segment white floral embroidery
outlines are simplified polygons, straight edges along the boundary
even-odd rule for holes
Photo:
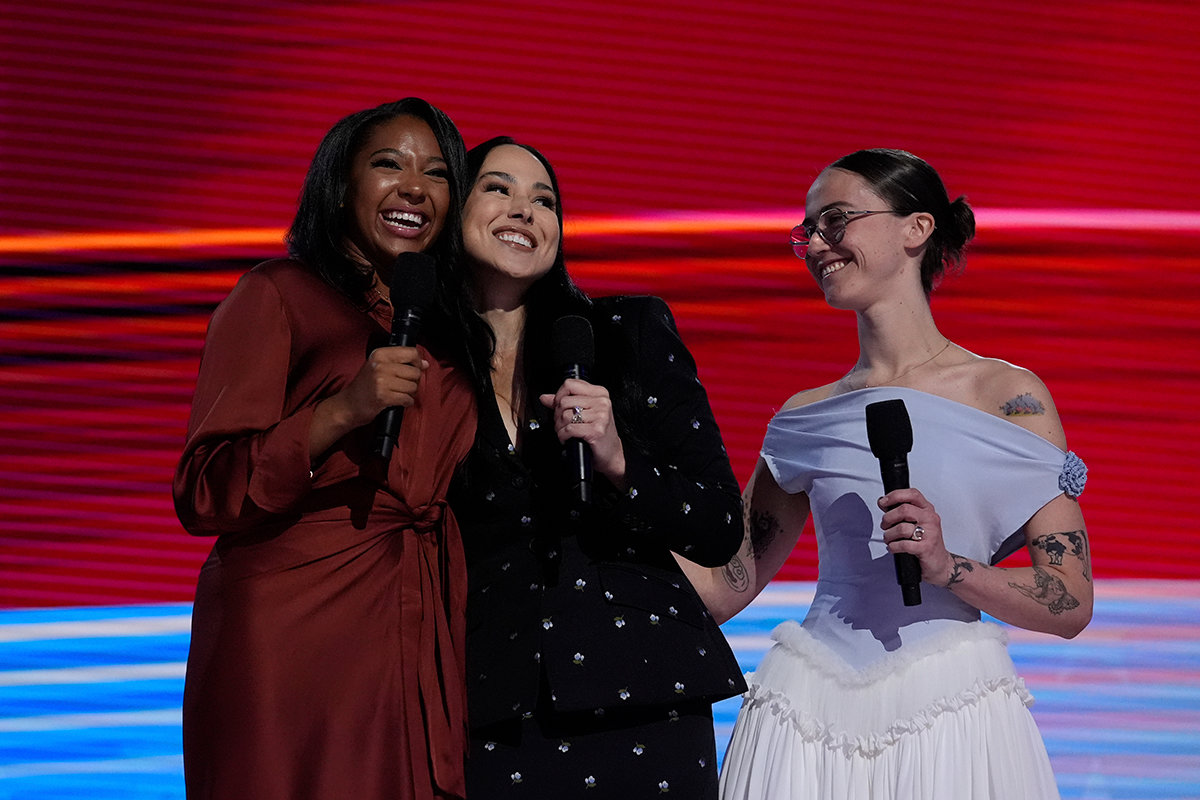
[[[494,741],[490,741],[485,744],[485,750],[490,751],[494,751],[496,744]]]
[[[691,421],[691,427],[697,431],[700,427],[700,422],[696,419],[694,417]]]
[[[651,624],[657,625],[660,619],[658,615],[653,613],[648,616]]]
[[[586,581],[580,577],[575,583],[575,588],[578,590],[582,590],[586,585]]]
[[[586,788],[593,788],[597,785],[594,776],[589,776],[584,780]]]
[[[543,618],[542,625],[545,630],[549,630],[553,627],[553,623],[551,618]]]
[[[684,502],[681,509],[684,514],[690,513],[691,508],[690,503]]]
[[[669,792],[669,782],[664,780],[659,783],[658,786],[660,793],[665,793]]]
[[[685,689],[685,684],[681,682],[676,682],[674,686],[675,692],[680,694],[684,693]],[[676,712],[672,712],[673,715],[677,716]]]
[[[534,420],[530,420],[528,424],[529,430],[534,431],[540,429],[540,424],[535,418]]]
[[[635,743],[635,745],[632,750],[634,754],[639,756],[644,753],[644,745],[639,743]]]
[[[638,490],[634,487],[630,487],[628,491],[628,496],[631,498],[636,498],[638,495]]]
[[[625,621],[622,616],[614,617],[614,623],[617,628],[622,628],[626,625]]]
[[[614,598],[613,594],[609,591],[605,591],[604,595],[606,599],[610,601]]]
[[[584,655],[576,651],[573,658],[573,663],[577,665],[581,665],[585,659]]]
[[[522,776],[520,772],[513,772],[510,777],[513,783],[522,783]]]
[[[656,408],[658,400],[656,396],[651,395],[646,398],[646,402],[647,406],[651,408]]]
[[[672,606],[671,605],[668,609],[669,614],[673,616],[678,615],[678,612],[676,608]]]
[[[559,751],[565,753],[569,751],[571,744],[566,741],[562,741],[558,748]]]
[[[619,690],[618,695],[621,700],[626,700],[630,698],[630,693],[627,688],[622,688],[624,689]]]

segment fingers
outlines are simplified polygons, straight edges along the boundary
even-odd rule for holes
[[[556,393],[539,395],[539,401],[546,407],[552,409],[555,428],[561,442],[576,437],[591,442],[605,434],[613,425],[612,403],[607,388],[577,379],[567,379]]]

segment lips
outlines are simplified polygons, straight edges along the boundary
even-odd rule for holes
[[[828,261],[823,264],[814,266],[814,270],[819,280],[823,279],[845,267],[848,262],[842,258]]]
[[[497,230],[493,234],[498,240],[512,247],[523,250],[532,250],[536,248],[536,242],[532,235],[525,231],[509,227],[505,227]]]
[[[429,218],[420,211],[393,209],[382,212],[381,216],[384,222],[390,229],[403,236],[411,236],[419,233],[429,225]]]

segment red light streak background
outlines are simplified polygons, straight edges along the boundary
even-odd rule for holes
[[[417,2],[400,4],[52,2],[0,8],[0,606],[188,600],[209,540],[188,538],[174,519],[169,492],[207,316],[243,270],[276,253],[309,159],[324,131],[344,113],[408,94],[425,96],[451,113],[470,145],[500,132],[527,139],[553,158],[563,183],[572,269],[592,293],[656,293],[670,301],[706,382],[740,479],[747,478],[769,414],[793,392],[840,376],[855,356],[853,319],[827,309],[785,244],[808,183],[823,164],[859,146],[899,146],[924,156],[979,209],[980,234],[966,271],[934,296],[942,330],[968,348],[1033,368],[1053,390],[1071,442],[1093,471],[1085,501],[1098,577],[1200,578],[1200,553],[1189,512],[1195,503],[1200,275],[1200,99],[1200,9],[1179,3],[729,3],[534,2],[516,9],[485,2]],[[783,577],[812,578],[815,558],[810,538],[797,549]]]

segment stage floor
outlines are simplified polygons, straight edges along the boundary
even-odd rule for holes
[[[151,800],[183,800],[180,734],[180,706],[188,639],[189,605],[171,604],[0,611],[0,800]],[[1073,641],[1011,630],[1012,657],[1037,701],[1033,709],[1051,756],[1063,797],[1093,800],[1200,800],[1200,581],[1126,581],[1099,582],[1094,622]],[[812,595],[810,583],[778,582],[724,629],[746,670],[753,670],[770,643],[769,633],[780,620],[802,616]],[[737,714],[738,698],[716,706],[718,752],[722,752]]]

